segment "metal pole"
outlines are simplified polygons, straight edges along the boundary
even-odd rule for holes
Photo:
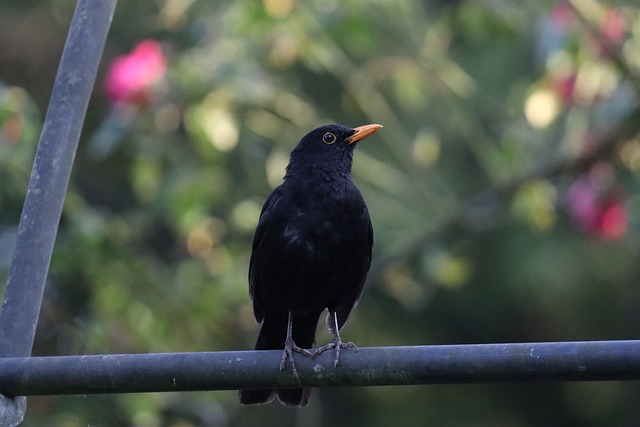
[[[117,0],[79,0],[72,19],[42,131],[19,224],[18,233],[0,316],[0,357],[19,357],[31,354],[46,278],[72,166],[94,81]],[[22,421],[26,407],[24,397],[12,400],[0,396],[0,426],[14,426]]]
[[[0,357],[17,357],[30,355],[34,338],[46,278],[74,157],[97,70],[115,6],[117,0],[79,0],[72,20],[56,78],[35,159],[19,225],[18,234],[0,316]]]
[[[526,381],[559,381],[640,380],[640,341],[597,341],[579,342],[456,345],[368,348],[342,351],[339,365],[334,369],[332,352],[326,352],[315,359],[296,354],[296,365],[300,375],[300,384],[295,380],[289,370],[279,371],[281,351],[254,351],[76,356],[18,358],[0,358],[0,392],[7,395],[41,395],[216,390],[250,388],[280,388],[304,386],[355,386],[478,383]]]

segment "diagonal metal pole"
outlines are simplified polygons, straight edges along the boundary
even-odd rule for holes
[[[44,288],[71,170],[94,81],[117,0],[79,0],[73,15],[39,142],[19,225],[18,233],[0,316],[0,357],[25,357],[31,354]],[[8,399],[0,399],[0,425],[15,425],[20,422],[24,413],[24,404],[18,421],[9,417],[21,411],[16,405],[12,415],[7,413],[13,403]]]
[[[79,0],[71,24],[42,131],[20,220],[19,229],[0,317],[0,357],[30,356],[44,287],[72,165],[95,77],[115,6],[117,0]]]

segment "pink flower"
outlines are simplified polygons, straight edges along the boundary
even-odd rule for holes
[[[550,20],[554,27],[560,30],[567,30],[573,22],[574,18],[574,12],[570,5],[564,2],[558,2],[552,9],[550,13]]]
[[[574,101],[575,97],[575,88],[577,77],[576,73],[572,72],[561,76],[553,77],[551,82],[553,90],[564,105],[569,105]]]
[[[628,223],[626,210],[622,203],[620,192],[615,188],[600,188],[602,183],[594,182],[598,177],[597,173],[590,173],[582,176],[572,185],[569,191],[569,213],[574,223],[584,232],[589,235],[610,240],[620,239],[626,231]]]
[[[615,46],[619,45],[622,41],[625,35],[625,23],[621,14],[615,10],[607,10],[605,13],[600,26],[601,33],[605,37]]]
[[[602,57],[608,57],[612,54],[611,49],[615,50],[620,48],[624,42],[626,29],[625,28],[625,21],[622,15],[616,10],[610,9],[605,12],[599,26],[600,33],[599,38],[591,38],[591,44],[596,53]]]
[[[147,39],[136,45],[130,54],[117,57],[110,66],[105,81],[104,89],[106,97],[114,104],[145,105],[153,98],[153,88],[163,77],[167,68],[167,61],[162,51],[160,43],[155,40]]]

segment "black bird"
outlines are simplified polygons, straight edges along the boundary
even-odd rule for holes
[[[352,343],[343,343],[339,332],[362,293],[366,276],[370,266],[373,240],[373,230],[368,211],[361,193],[351,180],[352,157],[355,143],[381,128],[377,123],[354,128],[338,125],[322,126],[306,134],[291,153],[283,183],[270,194],[263,207],[254,237],[249,270],[249,290],[256,320],[263,323],[255,348],[259,350],[284,349],[280,365],[281,371],[290,360],[294,377],[298,376],[292,353],[296,352],[311,356],[335,348],[334,367],[339,363],[340,348],[356,348]],[[242,404],[262,404],[271,402],[276,394],[282,404],[292,407],[303,407],[307,405],[310,393],[308,388],[267,390],[240,390],[239,399]],[[328,309],[327,325],[334,338],[331,342],[312,353],[308,350],[313,346],[319,315]]]

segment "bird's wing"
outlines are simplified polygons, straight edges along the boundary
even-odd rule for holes
[[[258,224],[254,235],[251,258],[250,258],[248,278],[249,284],[249,293],[253,301],[254,315],[257,321],[261,323],[264,318],[264,313],[262,301],[258,297],[258,292],[256,292],[258,284],[258,274],[263,253],[265,239],[269,234],[269,224],[273,223],[268,219],[273,216],[276,207],[282,195],[277,187],[268,197],[264,204],[260,215]]]
[[[361,282],[356,292],[353,296],[337,306],[336,311],[338,326],[339,330],[345,325],[352,309],[353,309],[359,300],[363,292],[367,274],[370,268],[372,258],[373,238],[373,229],[369,214],[367,207],[363,203],[363,217],[366,221],[367,225],[364,237],[367,250],[366,255],[361,266]]]

